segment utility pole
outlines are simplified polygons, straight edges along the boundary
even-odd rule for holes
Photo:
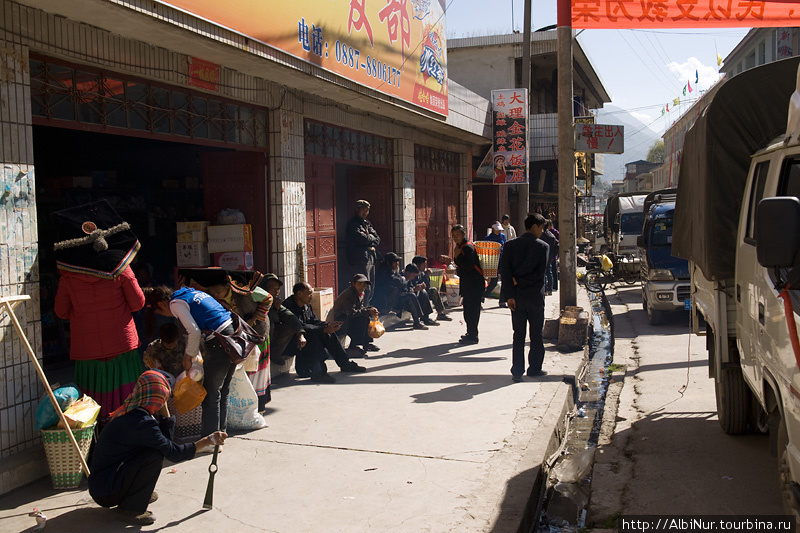
[[[568,306],[577,305],[576,252],[575,176],[573,120],[573,61],[571,15],[571,0],[558,0],[557,14],[558,78],[557,88],[558,100],[558,188],[559,194],[558,211],[560,242],[559,249],[560,265],[559,269],[560,307],[562,311]]]
[[[524,7],[523,51],[522,66],[522,88],[526,89],[528,93],[528,107],[525,111],[528,117],[530,114],[531,64],[532,0],[525,0]],[[524,221],[530,209],[530,188],[529,184],[531,180],[530,171],[530,163],[526,160],[528,183],[517,185],[518,197],[518,205],[517,230],[520,236],[524,230]]]

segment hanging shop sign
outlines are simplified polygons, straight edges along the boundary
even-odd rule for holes
[[[529,153],[528,130],[528,100],[527,89],[509,89],[505,90],[492,90],[493,151],[494,185],[528,183],[528,167]]]
[[[445,116],[448,109],[444,0],[343,0],[323,2],[311,0],[297,0],[293,2],[266,2],[262,0],[160,0],[165,3],[216,23],[337,74],[355,82]]]
[[[577,124],[574,126],[575,142],[575,151],[589,153],[611,153],[620,154],[624,152],[624,126],[618,125],[592,124]]]
[[[684,28],[741,27],[797,27],[797,19],[800,12],[800,2],[737,0],[667,0],[663,1],[625,0],[571,0],[572,27],[578,29],[618,29],[625,28],[648,29]]]

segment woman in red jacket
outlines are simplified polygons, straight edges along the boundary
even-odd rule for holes
[[[110,413],[119,407],[132,391],[139,376],[144,370],[138,350],[139,340],[131,312],[141,310],[145,302],[144,296],[130,267],[126,267],[116,279],[111,280],[85,274],[62,271],[55,303],[55,312],[60,318],[70,320],[70,358],[75,361],[75,382],[79,389],[97,401],[101,407],[100,420],[105,419]]]
[[[54,213],[54,225],[63,240],[54,244],[60,276],[54,309],[59,317],[70,321],[70,358],[75,361],[75,384],[101,405],[99,420],[103,420],[124,402],[144,370],[138,350],[139,340],[132,313],[143,308],[145,301],[143,293],[129,265],[141,246],[130,228],[105,200]]]

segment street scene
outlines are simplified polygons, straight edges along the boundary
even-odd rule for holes
[[[536,6],[531,0],[296,0],[156,0],[0,0],[0,532],[169,531],[550,533],[795,530],[800,519],[800,296],[800,66],[799,2],[639,2],[564,0]]]

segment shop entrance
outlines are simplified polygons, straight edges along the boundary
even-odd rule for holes
[[[43,350],[45,364],[67,360],[69,331],[53,312],[57,275],[53,247],[57,235],[50,216],[56,211],[105,198],[132,227],[142,246],[132,267],[142,286],[161,284],[173,286],[176,261],[176,220],[211,220],[220,209],[234,207],[242,210],[255,227],[254,213],[258,212],[256,186],[242,183],[254,174],[253,166],[260,164],[263,175],[264,153],[238,152],[228,149],[43,126],[33,126],[34,158],[36,185]],[[242,192],[248,185],[254,190]],[[261,213],[266,202],[261,201]]]

